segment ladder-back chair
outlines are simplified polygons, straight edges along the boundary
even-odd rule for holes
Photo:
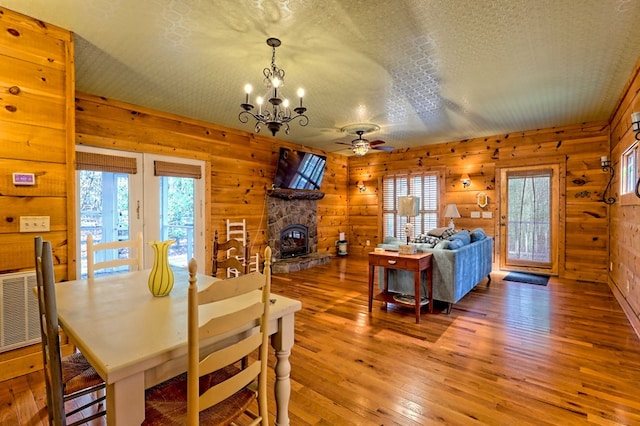
[[[270,268],[271,249],[267,247],[265,251],[266,262],[263,273],[257,272],[214,282],[206,288],[198,290],[196,280],[196,263],[193,258],[189,264],[188,315],[188,372],[162,383],[146,391],[145,425],[185,424],[227,425],[234,420],[246,415],[251,425],[268,425],[267,394],[267,367],[269,336],[268,329],[271,275]],[[227,300],[260,291],[254,301],[245,304],[238,310],[202,321],[199,317],[199,307],[215,303],[223,303]],[[255,333],[245,333],[240,341],[201,354],[200,340],[226,336],[231,330],[255,328]],[[248,358],[251,362],[244,368],[238,368],[238,361]],[[258,413],[247,410],[257,398]]]
[[[240,274],[246,274],[248,271],[248,267],[246,259],[248,258],[248,246],[242,243],[242,241],[234,239],[230,239],[221,243],[218,240],[218,232],[216,229],[214,237],[213,250],[212,276],[216,277],[219,269],[235,269]],[[236,254],[228,255],[226,254],[230,251]]]
[[[59,328],[55,295],[55,279],[51,244],[40,237],[35,237],[36,282],[43,356],[43,368],[45,379],[49,424],[57,426],[73,426],[83,424],[105,415],[104,403],[105,383],[95,370],[81,353],[76,352],[66,357],[62,357],[59,338]],[[73,400],[74,408],[67,413],[65,403]],[[89,394],[102,395],[95,398]],[[93,405],[97,408],[88,411]],[[86,397],[81,400],[76,399],[81,397]]]
[[[99,243],[95,243],[91,234],[87,235],[87,278],[94,278],[95,271],[124,266],[129,266],[129,269],[135,265],[139,271],[143,269],[143,240],[142,233],[138,232],[135,239]],[[103,261],[96,261],[96,254],[104,252],[105,256],[111,254],[113,258]],[[120,257],[121,253],[126,248],[128,253],[126,257]]]

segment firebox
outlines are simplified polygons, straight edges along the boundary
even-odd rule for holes
[[[292,258],[308,254],[309,247],[308,230],[306,226],[299,224],[293,224],[295,225],[290,225],[282,229],[280,236],[280,248],[281,258]]]

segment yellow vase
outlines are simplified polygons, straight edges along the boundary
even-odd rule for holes
[[[175,243],[175,240],[167,240],[165,241],[153,241],[148,243],[152,248],[154,252],[154,259],[153,266],[150,272],[148,280],[148,286],[151,293],[155,296],[167,296],[171,291],[174,284],[174,277],[173,272],[169,265],[168,256],[168,250],[171,245]]]

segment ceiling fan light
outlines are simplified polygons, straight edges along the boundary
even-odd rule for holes
[[[355,156],[359,157],[363,156],[368,152],[370,147],[368,142],[364,140],[360,141],[358,141],[354,143],[353,142],[352,148],[355,155]]]

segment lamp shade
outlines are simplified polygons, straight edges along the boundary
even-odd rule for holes
[[[461,217],[456,205],[457,204],[450,204],[446,205],[445,210],[443,216],[446,218],[459,218]]]
[[[413,217],[419,215],[420,199],[413,196],[398,197],[398,215],[401,216]]]

